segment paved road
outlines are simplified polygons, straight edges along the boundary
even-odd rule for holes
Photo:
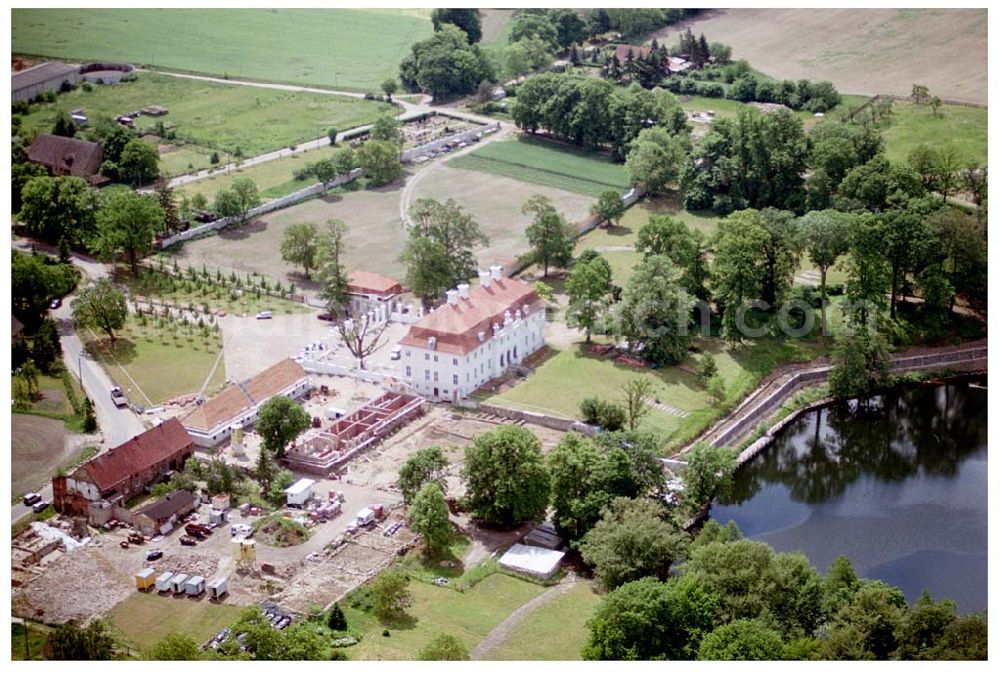
[[[116,408],[110,398],[109,391],[113,384],[101,366],[85,353],[81,339],[74,333],[70,305],[74,295],[65,297],[61,308],[49,312],[58,326],[65,365],[81,382],[83,389],[93,402],[102,437],[101,450],[119,445],[145,429],[140,419],[130,410]],[[97,279],[108,275],[107,266],[88,256],[73,253],[72,261],[86,275],[81,285],[88,279]],[[12,507],[12,522],[29,513],[30,509],[19,503]],[[12,248],[30,252],[32,245],[30,241],[19,240],[12,242]],[[47,484],[39,493],[47,500],[52,500],[51,484]],[[55,253],[53,247],[38,243],[36,248]]]

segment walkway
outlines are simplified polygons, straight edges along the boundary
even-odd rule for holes
[[[519,607],[497,626],[469,653],[472,660],[481,660],[488,656],[491,651],[504,642],[525,617],[535,610],[572,589],[578,581],[578,577],[570,571],[560,583],[552,587]]]

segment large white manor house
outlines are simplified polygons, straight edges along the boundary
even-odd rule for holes
[[[407,335],[400,341],[401,359],[405,377],[419,394],[432,399],[453,401],[467,396],[487,381],[499,376],[541,347],[544,342],[545,313],[542,300],[530,284],[503,276],[503,266],[493,265],[489,272],[479,271],[479,285],[474,288],[462,283],[447,292],[447,302],[412,325]]]

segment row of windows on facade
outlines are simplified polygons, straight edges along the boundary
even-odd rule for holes
[[[478,359],[480,353],[480,349],[475,349],[472,356],[474,359]],[[431,361],[431,353],[425,351],[424,356],[425,361]],[[525,347],[526,346],[530,345],[529,335],[525,335],[524,340]],[[458,358],[452,358],[452,366],[458,366],[459,362]],[[410,349],[406,349],[405,354],[407,358],[412,357],[412,353]],[[439,356],[435,353],[432,358],[435,363],[439,362]],[[464,359],[465,364],[469,362],[469,357],[467,354]],[[490,347],[492,347],[492,343],[491,341]]]

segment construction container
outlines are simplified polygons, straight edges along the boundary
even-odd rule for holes
[[[220,576],[207,585],[207,592],[210,599],[219,599],[228,592],[228,576]]]
[[[302,478],[289,487],[285,489],[286,499],[287,506],[302,507],[313,497],[313,487],[316,483],[314,479]]]
[[[213,510],[228,510],[230,507],[230,498],[228,494],[218,494],[212,497],[211,504]]]
[[[189,578],[188,574],[180,573],[173,576],[170,580],[170,589],[174,594],[183,593],[186,591],[185,586]]]
[[[249,512],[250,508],[250,503],[243,503],[237,508],[242,516],[246,516]]]
[[[195,576],[188,579],[184,586],[186,594],[190,596],[197,596],[204,592],[206,583],[205,578],[201,576]]]
[[[172,576],[172,572],[164,572],[156,578],[155,583],[156,590],[159,592],[168,591],[172,590],[172,586],[171,582]]]
[[[214,509],[210,511],[210,523],[212,523],[221,525],[227,522],[228,519],[226,511],[221,509]]]
[[[135,575],[136,587],[139,590],[145,591],[157,585],[157,579],[155,575],[155,569],[147,567]]]

